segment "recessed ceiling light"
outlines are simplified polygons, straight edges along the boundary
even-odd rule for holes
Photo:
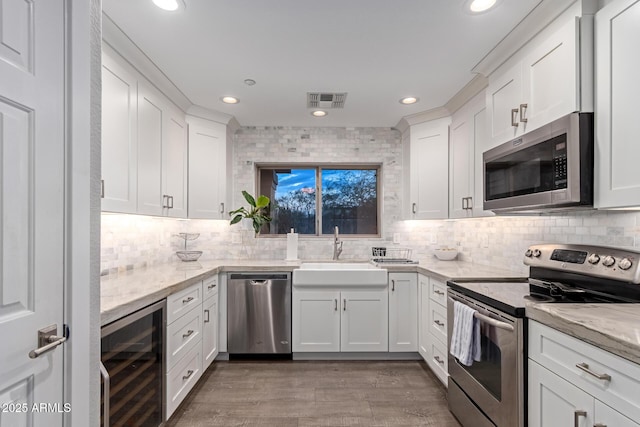
[[[244,83],[250,86],[252,86],[256,84],[256,81],[252,79],[246,79],[245,78]]]
[[[225,96],[221,98],[221,101],[227,104],[235,104],[239,103],[239,99],[236,98],[231,96]]]
[[[181,6],[184,7],[185,5],[183,1],[184,0],[152,0],[155,5],[160,8],[167,11],[174,11],[178,10]]]
[[[316,110],[311,113],[314,117],[325,117],[328,113],[326,111],[320,110]]]
[[[419,98],[413,97],[405,97],[399,100],[399,101],[401,104],[408,105],[418,102]]]
[[[497,0],[472,0],[468,2],[468,10],[473,13],[481,13],[486,11],[490,9],[496,5]]]

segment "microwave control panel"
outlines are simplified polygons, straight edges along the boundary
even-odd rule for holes
[[[567,154],[566,141],[556,143],[553,154],[554,183],[554,189],[560,189],[567,188]]]

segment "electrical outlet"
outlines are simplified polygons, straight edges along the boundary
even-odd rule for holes
[[[395,244],[399,244],[400,242],[400,237],[399,233],[393,233],[393,243]]]

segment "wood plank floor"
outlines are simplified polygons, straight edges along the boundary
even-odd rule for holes
[[[168,422],[167,427],[224,426],[310,426],[419,426],[460,427],[448,410],[445,389],[424,362],[412,361],[357,362],[293,361],[233,361],[214,363],[203,375],[199,382]]]

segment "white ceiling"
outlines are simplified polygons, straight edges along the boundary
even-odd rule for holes
[[[402,117],[442,106],[474,77],[470,70],[515,26],[542,0],[501,0],[498,7],[488,13],[474,16],[464,11],[463,0],[185,0],[187,9],[176,13],[160,10],[149,0],[103,0],[103,10],[194,104],[235,116],[242,126],[370,126],[393,127]],[[330,110],[328,116],[320,119],[312,117],[306,106],[306,94],[311,91],[348,92],[345,108]],[[399,98],[409,95],[420,97],[420,102],[411,106],[400,105]],[[237,96],[241,102],[236,105],[224,105],[219,99],[226,95]],[[251,87],[242,82],[249,77],[258,83]]]

